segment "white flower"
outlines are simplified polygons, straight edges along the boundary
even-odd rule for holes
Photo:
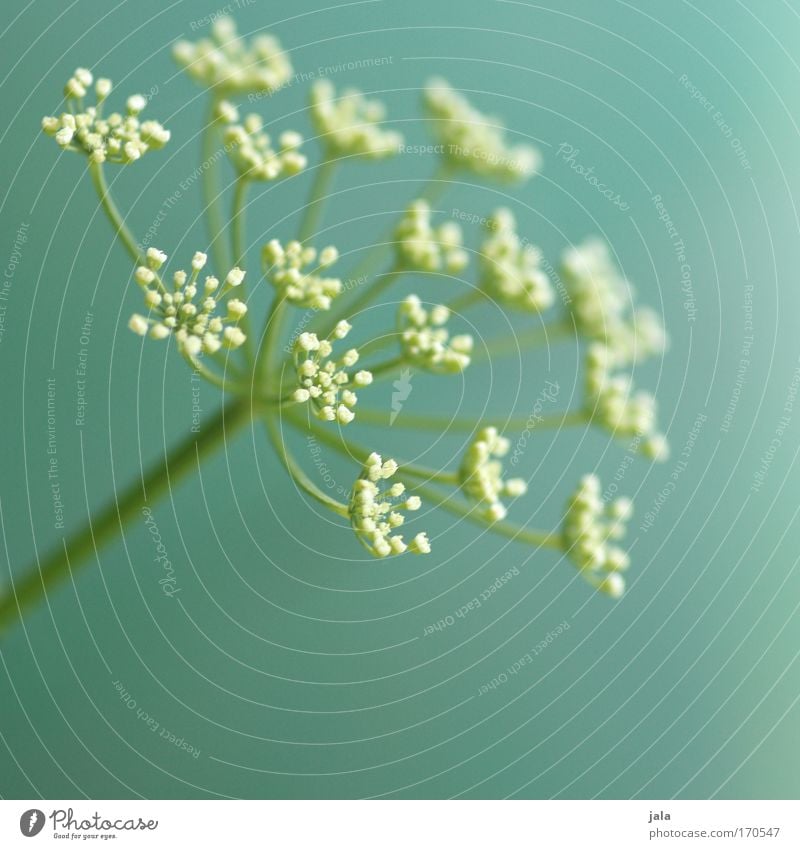
[[[416,200],[409,205],[395,232],[397,257],[398,266],[408,270],[441,271],[452,274],[457,274],[465,268],[468,262],[468,255],[462,246],[462,235],[460,227],[454,222],[448,221],[437,227],[431,226],[431,212],[429,204],[423,200]]]
[[[527,484],[522,478],[502,479],[503,468],[499,459],[507,454],[510,446],[509,440],[499,435],[495,427],[486,427],[479,432],[466,451],[459,472],[462,489],[472,499],[482,506],[483,515],[492,522],[506,517],[506,509],[501,500],[502,496],[515,497],[524,494],[527,490]]]
[[[225,279],[226,286],[233,287],[237,287],[241,285],[245,277],[246,272],[237,266],[229,271]]]
[[[318,272],[336,262],[339,252],[332,246],[326,247],[318,254],[314,247],[304,246],[299,241],[291,241],[284,248],[277,239],[273,239],[265,245],[262,251],[262,259],[265,275],[282,297],[298,306],[319,310],[326,310],[330,308],[332,300],[343,291],[341,279],[324,276]]]
[[[306,157],[297,151],[303,139],[299,134],[287,132],[281,135],[279,147],[273,147],[270,136],[263,130],[263,122],[258,114],[249,114],[242,124],[232,124],[227,127],[224,134],[226,148],[232,163],[239,173],[249,179],[267,181],[297,174],[305,168],[307,163]]]
[[[271,93],[288,83],[293,73],[292,67],[287,55],[276,38],[266,34],[257,35],[247,44],[237,36],[235,24],[230,17],[221,17],[216,19],[212,27],[212,38],[202,38],[197,42],[179,41],[174,45],[173,54],[175,59],[195,81],[214,89],[219,93],[229,95],[252,92]]]
[[[620,597],[624,591],[625,583],[622,574],[629,566],[629,558],[626,552],[610,542],[622,538],[625,533],[625,524],[632,514],[632,504],[628,498],[620,498],[608,504],[603,503],[599,479],[594,475],[587,475],[581,481],[578,488],[568,501],[562,532],[564,549],[588,582],[597,589],[615,598]]]
[[[320,340],[315,333],[304,332],[299,335],[294,344],[294,360],[298,385],[292,396],[294,401],[300,403],[309,402],[316,417],[324,421],[337,421],[341,424],[348,424],[355,418],[352,411],[357,403],[357,395],[348,385],[364,386],[372,381],[371,372],[360,371],[352,379],[347,370],[358,361],[358,351],[354,348],[346,351],[339,360],[330,359],[334,345],[329,339]],[[333,339],[342,339],[349,331],[349,325],[345,322],[346,330],[340,322],[332,335]]]
[[[105,118],[102,113],[103,102],[112,88],[109,80],[101,79],[96,83],[96,104],[84,107],[81,101],[77,105],[78,111],[74,108],[58,116],[46,116],[42,121],[42,127],[45,133],[54,137],[56,142],[64,149],[85,154],[95,163],[127,164],[136,161],[149,150],[162,148],[170,140],[170,133],[159,122],[150,120],[140,123],[137,114],[147,105],[145,100],[140,94],[128,98],[127,115],[114,112]],[[82,101],[92,80],[91,74],[84,69],[77,69],[65,88],[67,99]]]
[[[538,248],[520,239],[516,231],[516,221],[508,209],[497,209],[487,223],[488,234],[480,249],[480,283],[485,292],[494,299],[512,308],[541,313],[553,304],[554,294],[549,278],[541,266],[542,256]]]
[[[148,265],[136,267],[134,277],[143,290],[145,304],[151,311],[148,317],[135,314],[129,321],[130,330],[140,335],[148,334],[154,339],[164,339],[173,334],[181,352],[193,358],[202,352],[215,353],[223,344],[231,349],[243,345],[246,337],[236,323],[247,311],[246,305],[237,298],[227,301],[227,314],[224,318],[217,313],[230,289],[224,289],[219,297],[215,296],[220,282],[213,276],[206,277],[203,284],[199,286],[198,277],[206,261],[206,255],[199,252],[194,255],[191,275],[182,270],[174,272],[171,290],[166,287],[158,272],[167,258],[166,254],[155,248],[149,248],[146,257]]]
[[[383,461],[379,454],[373,452],[367,459],[360,477],[355,483],[349,506],[351,524],[360,542],[377,558],[409,551],[419,554],[430,553],[430,546],[426,533],[418,533],[408,546],[403,541],[402,535],[394,532],[404,524],[405,518],[400,511],[417,511],[422,504],[417,496],[405,497],[405,486],[400,482],[390,485],[384,483],[395,475],[398,469],[397,463],[392,460]]]
[[[590,239],[564,252],[562,259],[562,272],[565,286],[570,297],[570,309],[579,331],[590,339],[604,344],[614,350],[619,362],[631,362],[662,353],[666,349],[667,339],[661,319],[652,310],[645,308],[633,309],[634,289],[614,263],[607,245],[599,239]]]
[[[451,373],[463,371],[470,364],[470,356],[473,346],[473,337],[467,334],[451,336],[445,325],[450,316],[448,308],[440,305],[434,306],[428,311],[422,307],[420,299],[415,295],[410,295],[401,304],[398,311],[398,327],[401,333],[400,338],[404,359],[424,369],[437,373]]]
[[[653,459],[664,460],[668,457],[668,446],[665,438],[657,430],[656,400],[650,393],[643,391],[634,391],[632,377],[614,373],[613,369],[625,362],[615,351],[599,343],[592,343],[587,352],[586,377],[586,390],[587,394],[586,409],[592,420],[618,437],[634,438],[640,451]]]
[[[376,100],[367,100],[358,89],[344,89],[337,98],[334,86],[329,80],[321,79],[312,84],[310,107],[312,120],[323,144],[327,149],[329,158],[348,156],[361,156],[372,159],[387,157],[397,152],[403,138],[399,132],[384,129],[380,126],[386,117],[383,104]]]
[[[440,143],[444,145],[444,156],[453,166],[463,168],[481,176],[512,182],[528,178],[534,174],[539,167],[541,158],[537,149],[527,144],[510,146],[504,138],[505,128],[499,120],[482,114],[444,80],[434,79],[429,82],[425,90],[425,105],[433,119],[433,131]]]

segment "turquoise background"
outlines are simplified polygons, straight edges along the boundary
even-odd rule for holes
[[[492,536],[440,512],[419,517],[436,544],[431,557],[368,561],[348,530],[295,491],[259,429],[240,435],[152,509],[182,589],[177,599],[164,596],[145,522],[136,521],[0,640],[0,795],[13,798],[220,797],[796,797],[800,791],[797,463],[800,408],[785,412],[800,356],[798,266],[800,3],[486,2],[243,3],[231,3],[242,34],[267,29],[278,34],[299,73],[381,56],[383,64],[334,74],[333,82],[379,92],[410,143],[428,142],[418,94],[426,78],[441,74],[543,151],[543,176],[517,188],[490,187],[464,174],[436,207],[481,216],[506,203],[553,263],[564,247],[596,232],[608,240],[642,300],[663,312],[673,342],[666,356],[639,369],[640,384],[655,391],[674,457],[660,466],[637,458],[618,485],[636,501],[629,591],[616,603],[594,593],[561,558]],[[115,194],[135,233],[145,233],[166,201],[197,167],[205,95],[170,61],[171,42],[200,35],[220,2],[38,2],[8,15],[0,39],[4,59],[0,245],[8,295],[0,353],[3,404],[2,581],[25,574],[35,556],[59,545],[47,475],[47,379],[55,378],[57,455],[66,526],[73,530],[192,427],[192,386],[186,366],[164,345],[142,344],[124,326],[140,302],[127,261],[100,213],[82,160],[59,152],[39,131],[40,118],[58,109],[62,85],[77,64],[113,79],[119,97],[139,90],[153,95],[147,113],[172,129],[169,147],[111,175]],[[559,409],[577,405],[582,387],[573,343],[471,369],[465,380],[415,375],[407,410],[497,416],[528,413],[547,378],[560,381]],[[340,246],[344,270],[416,193],[436,165],[430,156],[403,155],[388,163],[347,163],[341,170],[317,241]],[[521,463],[532,485],[510,517],[536,527],[555,527],[576,480],[591,469],[613,481],[626,449],[594,429],[536,433]],[[264,239],[292,237],[314,171],[251,194],[248,227],[252,266]],[[384,452],[452,466],[465,437],[353,425],[350,434]],[[195,180],[160,222],[155,242],[181,264],[206,243]],[[309,131],[304,83],[256,104],[271,126]],[[660,195],[685,245],[695,316],[689,314],[672,243],[651,199]],[[639,524],[669,480],[699,414],[707,415],[673,491],[646,533]],[[622,212],[557,157],[562,142],[631,206]],[[477,693],[565,620],[571,627],[504,685],[481,696]],[[424,637],[426,627],[458,610],[514,566],[520,571],[475,612]],[[523,328],[531,321],[483,308],[466,315],[487,338]],[[75,371],[81,346],[87,349],[87,424],[74,425]],[[456,283],[415,279],[391,291],[447,299]],[[350,487],[357,466],[326,454],[336,486]],[[789,415],[759,489],[752,485],[784,415]],[[392,384],[383,383],[361,401],[388,412]],[[193,754],[150,731],[145,714],[200,754]],[[202,385],[203,418],[220,404],[217,390]],[[679,80],[684,73],[714,108],[706,110]],[[318,474],[301,438],[293,443],[310,475]],[[79,342],[87,311],[93,316],[89,345]],[[263,284],[254,295],[254,314],[267,307]],[[479,228],[468,226],[467,245],[477,248]],[[369,314],[378,329],[389,310]],[[114,682],[136,702],[129,709]],[[752,335],[747,363],[739,352]]]

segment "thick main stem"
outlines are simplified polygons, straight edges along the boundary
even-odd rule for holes
[[[210,97],[207,121],[202,132],[201,155],[202,187],[208,236],[216,273],[223,277],[232,266],[225,239],[220,197],[221,193],[216,165],[220,152],[216,149],[217,131],[219,123],[217,116],[218,96],[212,93]]]
[[[32,606],[87,561],[90,555],[98,552],[101,546],[120,535],[127,524],[140,513],[143,506],[152,505],[183,477],[198,467],[200,461],[218,447],[227,438],[250,421],[251,409],[244,399],[233,402],[224,407],[197,432],[182,441],[162,460],[153,465],[143,476],[130,485],[82,528],[61,543],[50,555],[36,562],[20,579],[12,581],[10,590],[0,598],[0,630],[5,629],[19,619],[26,608]]]

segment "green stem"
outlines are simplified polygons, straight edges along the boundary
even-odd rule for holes
[[[284,442],[278,426],[277,414],[273,412],[266,412],[262,417],[270,440],[276,452],[286,468],[291,478],[310,496],[339,515],[346,517],[349,515],[347,506],[339,502],[319,489],[299,466]]]
[[[90,163],[89,168],[91,177],[102,206],[117,234],[134,262],[138,265],[145,265],[145,260],[134,237],[126,225],[123,218],[113,200],[105,176],[102,164],[98,163]]]
[[[219,184],[217,166],[219,151],[216,147],[218,135],[217,129],[219,124],[216,113],[219,97],[212,92],[210,96],[207,120],[202,132],[201,151],[202,188],[208,237],[216,271],[221,280],[232,266],[223,234],[223,217],[221,207],[221,191]]]
[[[319,164],[299,229],[298,241],[304,242],[317,233],[319,224],[330,190],[338,163],[337,161],[326,156]]]
[[[481,301],[485,297],[483,292],[479,289],[474,289],[456,298],[446,305],[452,314],[458,314],[464,311],[468,308]]]
[[[402,355],[369,368],[374,380],[389,374],[402,366],[404,362]]]
[[[473,357],[473,361],[514,353],[563,340],[574,336],[574,327],[569,319],[563,317],[557,320],[517,334],[511,333],[499,339],[490,341],[483,347],[476,349]]]
[[[249,182],[245,177],[239,177],[236,181],[233,196],[231,216],[231,249],[234,260],[234,265],[244,270],[246,269],[246,199]],[[244,353],[248,362],[253,362],[253,343],[251,331],[251,325],[249,313],[245,313],[239,323],[246,337],[244,345]],[[243,297],[243,292],[238,297]]]
[[[200,461],[218,447],[227,438],[250,421],[250,407],[243,399],[226,405],[197,432],[184,439],[163,459],[155,464],[144,474],[117,496],[81,529],[62,541],[58,548],[42,560],[37,560],[19,580],[12,581],[10,589],[0,598],[0,630],[11,625],[21,617],[23,610],[41,600],[45,595],[77,570],[93,552],[98,553],[101,546],[119,536],[127,524],[140,514],[143,506],[151,505],[170,490],[180,479],[198,467]]]
[[[399,416],[395,419],[394,425],[406,429],[416,429],[437,431],[441,433],[448,432],[471,432],[485,426],[493,426],[504,433],[528,430],[549,429],[586,424],[591,421],[591,417],[584,409],[557,413],[536,419],[532,414],[526,417],[518,416],[487,421],[456,417],[450,418],[443,416],[427,416],[410,413]],[[367,424],[388,425],[388,413],[359,406],[357,414],[359,421]]]

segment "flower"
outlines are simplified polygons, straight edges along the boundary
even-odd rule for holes
[[[265,244],[262,250],[262,260],[265,270],[265,274],[276,289],[284,298],[297,306],[319,310],[328,310],[333,299],[343,291],[341,279],[319,275],[320,271],[334,264],[338,258],[338,252],[334,246],[325,247],[318,255],[313,247],[303,246],[297,241],[290,241],[284,248],[276,238]],[[310,266],[314,266],[310,274],[306,269]]]
[[[347,370],[357,363],[359,355],[357,349],[353,348],[346,351],[339,361],[330,359],[333,348],[331,339],[320,340],[315,333],[302,332],[294,342],[294,360],[299,387],[292,393],[291,399],[298,403],[310,402],[315,416],[324,421],[337,421],[342,425],[350,423],[355,417],[353,410],[357,402],[357,395],[349,386],[363,387],[372,383],[372,373],[362,370],[351,376]],[[337,340],[345,338],[351,329],[351,324],[341,320],[335,327],[331,338]]]
[[[482,512],[485,518],[491,521],[496,521],[505,518],[507,510],[500,500],[502,496],[515,497],[522,495],[527,491],[527,483],[521,478],[502,479],[503,468],[499,459],[507,454],[510,446],[509,440],[499,435],[496,427],[486,427],[479,431],[465,453],[459,472],[462,489],[466,495],[483,507]]]
[[[633,309],[634,289],[614,264],[608,246],[599,239],[588,239],[582,244],[566,250],[561,260],[564,284],[570,297],[570,308],[578,330],[588,338],[605,344],[614,351],[620,363],[633,361],[662,353],[666,349],[667,339],[662,321],[653,310],[646,308]]]
[[[129,322],[129,329],[141,336],[148,334],[154,339],[164,339],[173,334],[181,353],[193,358],[202,352],[214,353],[222,347],[237,348],[247,339],[236,323],[247,313],[247,306],[239,299],[227,299],[227,315],[223,317],[217,314],[218,308],[243,280],[244,272],[237,268],[231,270],[221,288],[218,278],[207,276],[202,287],[197,286],[198,277],[207,260],[205,253],[196,252],[191,263],[192,270],[187,283],[187,273],[182,270],[174,272],[172,292],[168,290],[158,272],[168,257],[155,247],[147,250],[146,265],[137,266],[134,276],[143,290],[145,303],[151,312],[146,316],[134,313]]]
[[[337,99],[334,85],[329,81],[321,78],[312,85],[310,106],[311,118],[323,144],[327,149],[329,158],[348,156],[361,156],[371,159],[385,158],[396,153],[403,140],[402,135],[396,131],[382,129],[380,125],[385,119],[385,108],[380,101],[366,99],[361,92],[353,88],[345,89]]]
[[[214,89],[219,93],[229,95],[256,92],[270,94],[288,83],[292,76],[293,70],[287,54],[283,50],[277,38],[267,34],[260,34],[252,38],[249,44],[237,36],[236,27],[232,18],[225,16],[216,19],[212,25],[211,38],[203,38],[195,43],[183,40],[176,43],[173,48],[173,57],[196,82]]]
[[[410,295],[401,304],[398,311],[398,326],[404,359],[423,369],[436,373],[451,373],[463,371],[470,364],[470,353],[473,347],[473,337],[467,334],[452,336],[444,326],[451,314],[447,306],[435,305],[428,311],[422,307],[420,299],[415,295]]]
[[[506,182],[514,182],[529,178],[538,170],[541,158],[537,149],[527,144],[510,146],[504,138],[505,128],[498,119],[484,115],[476,109],[444,80],[436,78],[430,81],[425,89],[424,102],[428,112],[433,119],[433,130],[438,140],[443,146],[445,160],[454,167],[465,169],[480,176],[497,179]]]
[[[243,123],[232,123],[225,129],[224,139],[231,162],[241,176],[255,180],[273,180],[283,176],[292,176],[302,171],[306,166],[306,157],[297,150],[303,142],[300,134],[293,131],[288,131],[281,134],[277,151],[273,148],[269,135],[263,131],[263,122],[259,115],[253,113],[246,116]]]
[[[377,558],[409,551],[418,554],[428,554],[431,549],[426,533],[418,533],[408,545],[403,540],[402,536],[393,532],[404,524],[405,518],[399,510],[416,511],[421,507],[421,500],[416,496],[405,497],[405,486],[399,482],[387,486],[384,482],[392,478],[398,470],[397,462],[391,460],[383,461],[379,454],[373,452],[367,459],[360,477],[356,480],[349,505],[349,514],[352,526],[360,542]]]
[[[666,460],[669,452],[667,441],[657,430],[656,402],[654,396],[644,391],[634,392],[632,379],[628,376],[613,373],[613,369],[623,362],[613,350],[599,343],[592,343],[587,352],[586,379],[587,409],[593,420],[616,436],[625,437],[634,437],[640,451],[654,460]]]
[[[435,228],[431,225],[431,211],[428,203],[420,199],[410,204],[395,231],[397,259],[398,266],[406,270],[441,271],[456,275],[468,265],[468,255],[462,246],[462,232],[458,224],[452,221],[448,221]]]
[[[610,542],[624,537],[626,523],[632,515],[633,505],[628,498],[619,498],[609,504],[602,501],[599,480],[596,475],[588,475],[581,479],[579,486],[568,502],[562,528],[562,534],[564,549],[587,581],[597,589],[613,598],[619,598],[625,590],[625,582],[622,574],[629,566],[629,558],[626,552]]]
[[[541,312],[553,305],[554,293],[549,278],[541,266],[542,256],[540,250],[519,237],[516,231],[516,224],[513,214],[507,209],[502,208],[495,211],[487,223],[488,235],[481,246],[480,257],[480,283],[485,292],[494,299],[513,308],[534,312]]]
[[[106,162],[125,164],[137,161],[146,151],[163,148],[170,138],[170,133],[159,122],[152,120],[140,122],[138,115],[146,106],[146,99],[140,95],[133,95],[127,99],[125,115],[115,112],[104,118],[102,114],[103,102],[110,93],[112,85],[108,79],[98,79],[95,85],[96,105],[84,107],[83,100],[93,81],[93,75],[87,69],[78,68],[65,86],[65,95],[72,108],[58,116],[47,116],[42,119],[42,129],[48,135],[52,136],[61,148],[87,155],[91,162],[98,164]]]

